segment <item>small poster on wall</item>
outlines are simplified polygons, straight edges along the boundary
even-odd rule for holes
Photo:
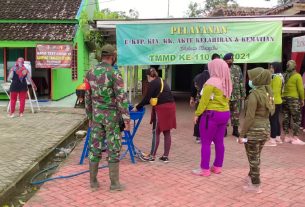
[[[58,45],[38,44],[36,47],[36,68],[52,68],[50,69],[57,68],[69,68],[71,67],[72,59],[72,45]]]
[[[24,61],[24,65],[29,72],[30,79],[32,76],[32,71],[31,62],[29,61]],[[27,84],[30,85],[31,84],[27,79]]]

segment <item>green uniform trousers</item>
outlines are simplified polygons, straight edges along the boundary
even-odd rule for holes
[[[260,184],[260,170],[261,152],[266,141],[270,133],[270,124],[268,123],[268,119],[264,120],[255,120],[255,122],[252,127],[251,127],[247,133],[248,142],[246,143],[245,144],[246,153],[248,158],[250,170],[248,175],[250,176],[253,185],[254,184]]]
[[[301,106],[298,98],[284,97],[282,107],[283,105],[283,129],[285,133],[285,134],[289,134],[289,130],[292,126],[293,136],[298,136],[301,123]],[[293,122],[291,126],[291,118]]]
[[[116,122],[110,122],[106,124],[104,124],[93,122],[92,125],[91,129],[91,133],[89,143],[89,158],[91,162],[98,162],[101,160],[102,156],[102,147],[105,140],[106,139],[107,146],[108,152],[108,162],[113,163],[119,162],[121,147],[122,147],[121,140],[121,134],[119,126],[120,125]]]
[[[230,106],[231,122],[231,126],[239,126],[240,109],[240,101],[238,100],[236,101],[230,101]]]

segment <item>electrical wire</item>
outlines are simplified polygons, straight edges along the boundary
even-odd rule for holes
[[[34,175],[31,179],[30,184],[35,185],[39,185],[44,183],[50,181],[61,179],[65,179],[77,176],[90,172],[91,171],[87,170],[63,176],[60,176],[48,178],[43,180],[35,181],[34,180],[39,176],[42,174],[59,166],[59,164],[57,164],[40,171]],[[137,147],[133,145],[135,155],[142,160],[141,157],[143,154]],[[129,150],[127,149],[122,153],[119,159],[120,160],[122,160],[127,154]],[[67,146],[71,146],[72,143],[74,143],[73,148],[72,146],[70,153],[76,146],[76,140],[75,142],[72,142]],[[105,165],[105,164],[101,166],[97,169],[102,169],[108,167],[108,165]],[[67,158],[67,155],[66,156]]]

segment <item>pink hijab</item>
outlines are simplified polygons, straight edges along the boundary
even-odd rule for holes
[[[232,90],[232,86],[230,70],[227,63],[224,60],[220,59],[215,59],[208,63],[208,69],[210,76],[210,77],[205,84],[214,86],[222,91],[223,91],[225,97],[226,96],[228,99],[231,95]]]

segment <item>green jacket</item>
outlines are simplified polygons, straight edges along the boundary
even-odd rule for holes
[[[277,104],[282,104],[282,99],[281,95],[282,97],[283,77],[280,75],[274,74],[272,79],[271,82],[271,87],[273,91],[274,99],[274,103]]]
[[[211,110],[223,112],[224,111],[229,111],[229,100],[226,98],[221,90],[213,86],[209,85],[204,85],[203,89],[203,93],[200,100],[199,104],[195,113],[196,116],[198,116],[202,115],[203,112],[207,110]]]
[[[302,78],[300,74],[296,72],[288,79],[289,80],[285,84],[284,90],[283,97],[289,97],[296,98],[302,100],[304,100],[304,90]]]
[[[245,137],[251,128],[255,128],[259,129],[263,131],[265,126],[269,125],[269,115],[274,113],[273,93],[270,85],[271,81],[271,71],[261,68],[256,68],[248,71],[249,79],[253,81],[253,85],[257,88],[252,89],[246,101],[245,114],[244,124],[240,133],[240,137]]]

